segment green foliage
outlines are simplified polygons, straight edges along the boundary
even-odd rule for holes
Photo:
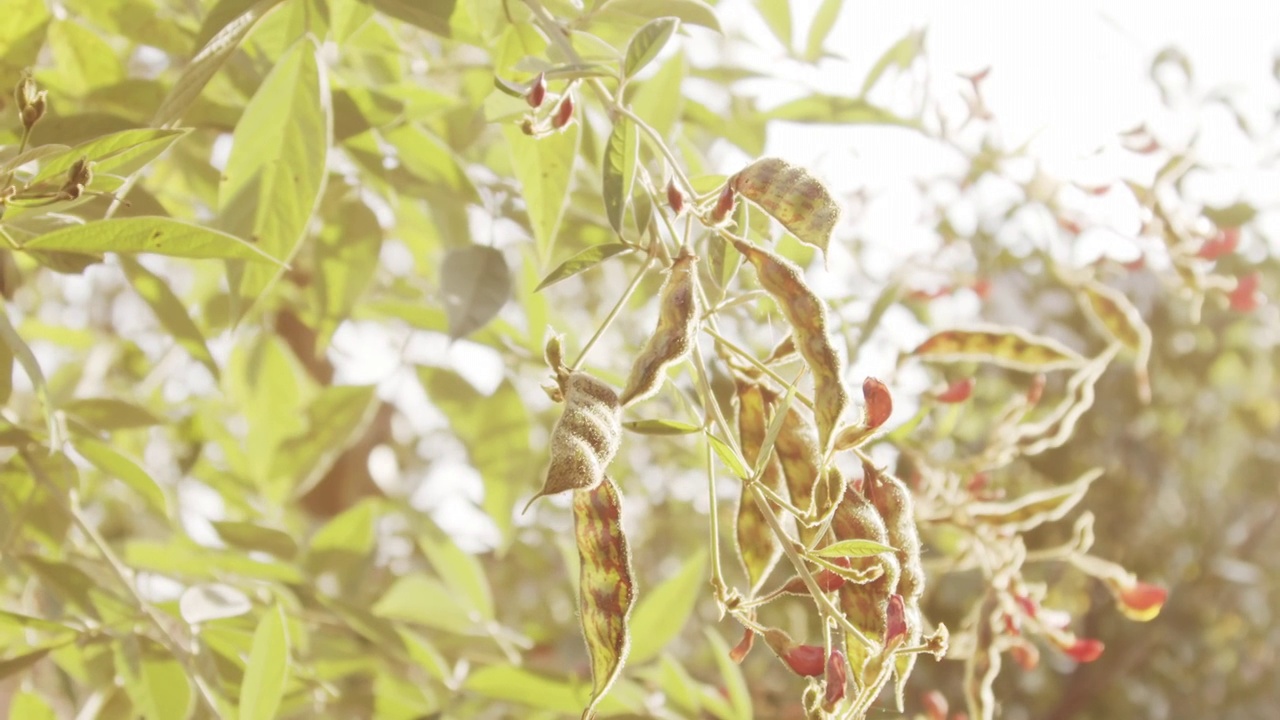
[[[875,717],[889,712],[892,675],[908,716],[936,689],[978,719],[996,708],[1036,717],[1136,717],[1162,703],[1194,716],[1254,717],[1274,708],[1276,624],[1261,609],[1280,591],[1273,466],[1280,413],[1277,397],[1275,211],[1254,196],[1199,198],[1192,180],[1222,168],[1198,142],[1131,131],[1124,147],[1164,163],[1151,175],[1098,189],[1016,169],[1028,152],[1005,147],[970,78],[967,117],[934,85],[891,100],[890,85],[930,62],[924,28],[892,40],[862,78],[773,101],[762,82],[842,63],[831,28],[854,4],[754,2],[782,56],[702,0],[416,2],[412,0],[63,0],[9,0],[0,22],[0,516],[0,717],[192,718],[787,717]],[[960,161],[918,182],[920,216],[904,219],[935,241],[931,255],[886,257],[861,239],[861,214],[818,171],[762,158],[770,139],[798,123],[904,134]],[[1069,261],[1089,195],[1123,193],[1149,267]],[[581,476],[608,479],[517,512],[542,483],[560,421],[579,458],[612,459]],[[565,378],[582,373],[613,389],[653,358],[669,359],[633,407],[586,401],[565,421]],[[798,678],[786,647],[749,654],[755,634],[776,640],[783,629],[811,650],[845,649],[850,692],[834,694],[835,674]],[[903,418],[844,407],[852,367],[875,367]],[[733,561],[735,507],[748,506],[772,556],[750,579]],[[738,384],[758,389],[765,433],[748,455],[738,423]],[[1190,59],[1173,48],[1154,58],[1153,79],[1172,108],[1166,69],[1194,85]],[[1228,92],[1187,96],[1234,113],[1246,141],[1261,147],[1277,128],[1247,124]],[[662,292],[674,257],[695,268],[690,293]],[[695,42],[762,52],[771,62],[743,62],[738,52],[689,52]],[[687,319],[678,333],[647,339],[655,317]],[[1006,186],[1011,204],[991,207],[982,183]],[[980,300],[962,321],[943,297]],[[814,292],[828,259],[845,273]],[[693,91],[695,82],[719,85],[724,97]]]

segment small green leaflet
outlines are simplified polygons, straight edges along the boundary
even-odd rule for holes
[[[631,195],[635,177],[638,155],[638,136],[634,124],[622,116],[615,123],[604,154],[602,193],[608,219],[615,232],[621,235],[628,200]]]
[[[680,435],[698,432],[703,428],[691,424],[665,419],[644,419],[646,420],[631,421],[623,423],[624,429],[640,434],[649,435]]]
[[[78,145],[50,158],[42,164],[40,170],[30,183],[35,184],[44,182],[61,181],[71,167],[81,158],[86,158],[92,163],[95,174],[104,175],[109,174],[126,175],[137,170],[169,148],[176,141],[187,134],[187,130],[135,129],[113,133]]]
[[[867,557],[889,552],[895,552],[895,548],[874,541],[863,539],[851,539],[836,542],[812,552],[813,555],[821,557],[845,557],[854,558]]]
[[[108,477],[120,480],[143,499],[150,509],[162,517],[168,517],[168,506],[167,497],[163,489],[143,468],[108,445],[88,436],[76,438],[73,442],[77,452]]]
[[[719,438],[708,432],[706,436],[712,448],[729,469],[732,472],[741,479],[746,479],[752,477],[752,473],[742,462],[732,448]]]
[[[891,65],[895,66],[902,70],[907,68],[924,49],[925,31],[921,29],[910,31],[887,50],[876,62],[864,80],[860,95],[865,96],[879,80]]]
[[[205,227],[169,218],[145,217],[115,218],[71,226],[36,237],[23,245],[23,250],[46,250],[88,253],[114,252],[122,254],[148,253],[196,259],[237,259],[271,263],[280,266],[284,264],[236,236]]]
[[[890,111],[872,104],[862,99],[823,95],[811,95],[784,104],[765,113],[767,118],[802,123],[835,124],[867,124],[898,125],[910,127],[918,127],[920,122],[901,117]]]
[[[702,0],[610,0],[596,14],[596,20],[602,20],[608,17],[617,15],[646,18],[675,17],[686,23],[705,27],[718,33],[722,31],[714,9]]]
[[[589,248],[578,253],[562,263],[543,279],[534,290],[536,292],[560,281],[589,269],[615,255],[632,250],[631,246],[621,243],[610,243]]]
[[[450,339],[459,339],[482,327],[498,313],[511,297],[511,282],[510,273],[501,251],[491,247],[474,245],[449,251],[441,265],[441,290],[449,324]]]
[[[638,30],[628,44],[623,67],[623,74],[626,79],[632,77],[656,57],[679,26],[679,19],[672,17],[663,17],[651,21]]]
[[[823,0],[815,14],[811,24],[805,50],[804,58],[807,62],[814,63],[823,56],[823,45],[839,17],[844,0]]]
[[[120,267],[136,292],[154,312],[157,319],[177,344],[209,371],[215,379],[220,378],[220,371],[208,347],[205,337],[187,311],[185,304],[173,291],[163,279],[143,266],[140,262],[129,256],[120,256]]]

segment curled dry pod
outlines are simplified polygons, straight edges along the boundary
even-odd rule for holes
[[[817,248],[826,254],[831,235],[841,211],[823,184],[803,169],[776,158],[765,158],[755,162],[731,178],[730,185],[741,195],[759,206],[776,219],[800,241]]]
[[[748,485],[742,483],[735,529],[738,554],[749,579],[753,592],[757,591],[781,556],[782,548],[758,505],[753,501]],[[743,456],[751,468],[758,466],[759,454],[765,439],[768,422],[763,390],[760,385],[739,377],[735,379],[739,405],[739,434]],[[759,481],[775,492],[781,490],[783,478],[782,466],[776,454],[771,452]]]
[[[1105,332],[1135,354],[1135,373],[1139,398],[1145,403],[1150,402],[1150,390],[1148,367],[1152,346],[1152,335],[1140,312],[1126,296],[1111,287],[1095,282],[1089,282],[1081,288],[1081,303],[1092,320]]]
[[[661,387],[667,368],[685,358],[691,350],[696,337],[700,313],[698,301],[697,258],[686,245],[675,260],[661,291],[659,320],[643,351],[634,363],[620,402],[626,406],[653,395]]]
[[[792,328],[793,342],[809,367],[814,379],[814,399],[820,454],[824,459],[828,453],[833,432],[848,403],[848,394],[841,377],[841,362],[828,334],[826,306],[805,283],[800,268],[785,258],[734,237],[733,244],[756,269],[761,285],[778,303]]]
[[[914,503],[910,490],[898,479],[864,463],[864,474],[868,495],[884,521],[888,532],[889,544],[896,548],[896,555],[901,571],[897,592],[902,597],[904,622],[908,633],[904,640],[907,645],[917,645],[922,631],[919,603],[925,586],[925,576],[921,558],[921,545],[914,512]],[[895,661],[897,705],[902,706],[905,683],[914,666],[917,655],[913,653],[898,656]]]
[[[840,609],[850,621],[866,634],[876,639],[883,639],[885,632],[886,615],[889,597],[897,591],[900,573],[900,564],[895,553],[883,553],[877,555],[850,559],[852,568],[865,571],[877,566],[882,569],[882,574],[870,582],[862,584],[849,583],[841,587],[839,595]],[[889,537],[885,523],[874,506],[863,494],[849,488],[832,516],[831,531],[837,540],[868,540],[888,545]],[[857,638],[847,637],[846,648],[851,665],[855,669],[862,668],[869,656],[869,650]]]
[[[930,337],[913,350],[912,354],[934,362],[987,362],[1012,369],[1033,372],[1064,368],[1074,368],[1084,364],[1084,358],[1058,341],[1046,337],[1036,336],[1016,328],[1008,327],[982,326],[970,328],[942,331]]]
[[[594,717],[594,709],[620,673],[629,649],[628,619],[635,600],[635,588],[628,543],[622,528],[619,493],[611,478],[607,477],[593,489],[575,491],[573,501],[575,532],[580,558],[580,574],[579,597],[581,621],[592,667],[593,689],[590,703],[583,714],[583,719]]]
[[[573,372],[566,377],[562,388],[566,406],[563,414],[556,422],[551,435],[551,458],[543,488],[528,502],[522,513],[538,498],[574,489],[591,489],[603,482],[605,470],[619,449],[622,431],[621,420],[621,407],[616,394],[608,385],[584,372]]]

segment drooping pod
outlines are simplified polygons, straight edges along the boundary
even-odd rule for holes
[[[574,525],[580,560],[579,607],[582,626],[591,661],[593,685],[591,700],[582,717],[595,717],[595,708],[619,675],[628,653],[630,642],[628,620],[636,595],[628,542],[621,525],[621,504],[616,484],[607,476],[595,489],[575,491],[573,501]]]
[[[821,249],[825,256],[830,237],[839,218],[840,210],[825,186],[804,169],[777,158],[764,158],[753,163],[732,177],[729,184],[736,192],[759,206],[776,219],[800,241]]]
[[[782,548],[758,505],[752,499],[748,486],[744,483],[741,487],[735,530],[738,553],[751,585],[753,592],[757,591],[782,554]],[[764,389],[757,383],[738,377],[735,381],[739,403],[739,436],[744,459],[752,467],[758,464],[760,452],[765,438],[768,420]],[[778,492],[782,489],[783,468],[776,454],[771,451],[759,480],[771,490]]]
[[[820,454],[824,460],[829,453],[832,434],[848,404],[849,397],[841,376],[841,361],[828,334],[826,306],[804,282],[801,269],[787,259],[734,237],[733,245],[756,269],[761,286],[776,300],[792,328],[793,342],[808,366],[814,378],[814,399]]]
[[[821,469],[821,459],[813,422],[805,412],[793,403],[787,410],[775,441],[774,449],[781,463],[792,504],[811,518],[814,514],[814,497]],[[798,522],[798,535],[801,542],[809,546],[817,536],[817,528],[802,522]]]
[[[889,597],[898,591],[901,569],[896,553],[884,553],[877,555],[851,559],[852,569],[867,571],[878,565],[883,573],[869,583],[848,583],[841,587],[839,596],[840,608],[847,618],[869,636],[879,640],[884,638]],[[831,531],[837,540],[863,539],[889,545],[889,535],[885,522],[875,507],[864,495],[849,486],[832,516]],[[856,638],[847,638],[846,648],[852,668],[859,672],[870,655],[870,651]]]
[[[914,512],[914,502],[910,490],[898,479],[864,462],[865,485],[867,494],[883,519],[887,528],[889,543],[895,548],[901,571],[897,591],[903,598],[908,634],[906,641],[909,645],[917,644],[922,634],[922,616],[920,610],[920,601],[925,587],[925,576],[921,558],[921,545]],[[902,654],[895,661],[897,702],[901,708],[905,683],[915,663],[916,654]]]
[[[624,407],[655,394],[661,386],[668,368],[686,357],[691,350],[696,338],[700,314],[697,272],[698,257],[685,245],[675,260],[661,291],[660,310],[658,324],[633,366],[620,400]]]
[[[605,471],[619,449],[622,431],[621,420],[621,406],[614,390],[607,384],[584,372],[573,372],[565,378],[562,388],[566,409],[554,426],[551,436],[551,458],[543,488],[525,505],[524,512],[538,498],[574,489],[592,489],[603,481]]]

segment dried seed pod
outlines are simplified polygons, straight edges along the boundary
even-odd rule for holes
[[[685,245],[674,262],[661,292],[659,321],[644,350],[634,363],[620,402],[626,406],[653,395],[661,387],[667,368],[685,358],[691,350],[696,339],[700,313],[698,298],[697,256]]]
[[[993,720],[997,708],[992,684],[1000,671],[1002,662],[1000,650],[996,642],[997,635],[994,616],[998,613],[998,599],[995,590],[988,590],[987,595],[979,609],[975,631],[975,646],[973,652],[966,662],[964,688],[969,716],[975,720]]]
[[[905,635],[903,642],[909,645],[917,644],[923,631],[919,605],[925,583],[925,576],[921,558],[921,545],[914,513],[914,502],[909,489],[898,479],[864,463],[864,474],[868,495],[886,524],[890,544],[895,548],[901,571],[897,591],[903,602],[902,610]],[[902,707],[905,685],[917,658],[914,653],[895,657],[894,669],[897,676],[896,695],[898,706]]]
[[[1056,340],[1031,334],[1017,328],[984,326],[972,328],[942,331],[925,340],[911,353],[932,362],[952,362],[971,361],[988,362],[1013,369],[1034,372],[1077,367],[1084,363],[1084,358]]]
[[[884,638],[889,597],[897,591],[901,569],[896,553],[883,553],[878,555],[851,559],[851,568],[864,571],[879,566],[883,573],[876,579],[864,584],[847,584],[840,589],[839,599],[841,610],[850,621],[865,633],[877,639]],[[884,521],[873,504],[862,494],[849,487],[832,517],[831,531],[837,540],[863,539],[889,545],[889,535]],[[861,669],[869,657],[868,649],[857,638],[847,638],[846,648],[853,669]]]
[[[583,714],[584,719],[594,717],[594,709],[620,673],[629,649],[628,617],[635,600],[635,588],[628,543],[622,528],[619,493],[612,479],[607,477],[596,488],[574,492],[573,502],[575,532],[580,559],[579,605],[584,636],[591,659],[593,689],[590,703]]]
[[[971,396],[976,383],[976,379],[972,377],[968,377],[949,384],[944,390],[934,395],[934,399],[940,403],[953,404],[964,402]]]
[[[617,452],[621,441],[621,406],[613,389],[601,381],[584,372],[573,372],[565,379],[562,388],[566,406],[563,414],[556,422],[551,435],[551,458],[544,486],[525,506],[524,511],[538,498],[573,489],[591,489],[603,482],[605,470]]]
[[[785,258],[734,237],[733,244],[756,269],[761,285],[778,303],[792,328],[794,343],[809,367],[815,382],[814,398],[820,454],[824,459],[829,452],[832,435],[848,403],[848,394],[841,376],[841,362],[828,334],[826,306],[805,283],[800,268]]]
[[[821,462],[812,421],[793,403],[788,409],[775,440],[774,450],[781,463],[791,501],[798,509],[811,515],[814,494]],[[816,537],[817,529],[800,522],[799,539],[808,546]]]
[[[729,183],[739,194],[758,205],[778,221],[801,242],[816,247],[826,254],[832,232],[839,218],[840,210],[823,184],[803,169],[776,158],[765,158],[755,162],[732,177]]]
[[[746,483],[741,485],[735,532],[739,557],[747,574],[753,593],[757,591],[781,556],[782,548],[758,505],[752,499]],[[758,465],[759,453],[764,442],[768,423],[763,391],[759,384],[735,377],[739,406],[739,436],[744,459],[752,469]],[[783,467],[776,454],[771,452],[759,481],[773,491],[782,491]]]
[[[792,335],[788,333],[771,351],[764,361],[765,364],[771,364],[783,362],[797,353]]]
[[[1152,347],[1152,335],[1140,312],[1126,296],[1111,287],[1095,282],[1089,282],[1082,287],[1080,301],[1086,312],[1101,329],[1135,354],[1135,373],[1139,398],[1144,403],[1150,402],[1150,389],[1148,365]]]

